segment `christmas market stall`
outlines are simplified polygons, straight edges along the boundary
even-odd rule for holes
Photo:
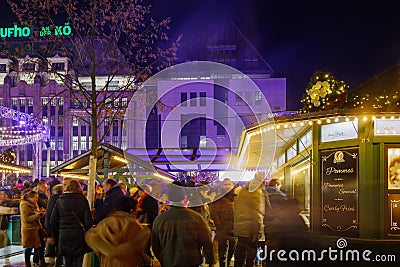
[[[274,122],[269,121],[248,127],[242,135],[241,145],[238,150],[238,155],[250,155],[250,159],[242,164],[241,168],[252,170],[260,167],[256,164],[263,155],[262,146],[270,140],[262,140],[263,133],[275,132],[275,154],[269,177],[280,179],[288,196],[297,200],[301,210],[300,214],[308,225],[311,233],[334,238],[343,237],[350,240],[384,243],[399,246],[400,236],[400,65],[395,65],[351,91],[345,83],[328,73],[317,72],[313,75],[302,99],[304,106],[299,112],[276,115]]]

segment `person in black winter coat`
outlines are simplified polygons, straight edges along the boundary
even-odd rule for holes
[[[62,256],[58,252],[57,246],[59,238],[59,234],[58,229],[53,228],[50,223],[50,217],[53,210],[55,206],[56,202],[63,191],[63,186],[62,184],[58,184],[52,187],[52,195],[49,200],[47,204],[44,227],[45,227],[46,232],[47,236],[47,240],[49,251],[50,256],[55,257],[53,256],[57,256],[56,261],[55,267],[57,267],[62,266],[63,262]]]
[[[51,226],[59,230],[59,240],[58,245],[59,253],[64,256],[65,265],[66,267],[73,266],[82,266],[84,253],[89,252],[85,241],[84,229],[88,229],[92,226],[93,222],[90,211],[89,204],[87,200],[82,193],[82,189],[78,181],[72,180],[66,182],[66,186],[63,194],[59,196],[50,218],[50,222]]]
[[[140,196],[137,207],[136,217],[140,223],[144,225],[148,225],[151,231],[153,223],[158,214],[159,209],[158,208],[158,202],[153,197],[149,195],[153,188],[149,185],[145,184],[138,188],[138,192],[139,196]],[[149,257],[153,257],[150,249],[151,245],[149,241],[145,248],[145,252]]]
[[[222,184],[221,189],[223,196],[218,199],[212,203],[211,208],[211,216],[214,222],[216,229],[216,237],[218,244],[219,266],[224,267],[230,266],[231,259],[235,250],[237,241],[234,237],[234,200],[235,196],[234,189],[234,184],[229,178],[225,178]]]
[[[105,193],[105,197],[103,202],[97,203],[96,212],[96,217],[95,224],[96,224],[102,220],[107,217],[107,215],[115,209],[115,203],[118,203],[120,198],[124,198],[125,196],[120,186],[118,186],[116,181],[112,179],[108,179],[103,182],[103,189]]]
[[[153,197],[149,195],[151,193],[152,189],[150,185],[142,185],[139,188],[138,192],[140,197],[138,203],[136,216],[139,221],[139,222],[144,223],[149,225],[150,229],[151,229],[155,218],[157,217],[159,209],[158,208],[158,202]]]

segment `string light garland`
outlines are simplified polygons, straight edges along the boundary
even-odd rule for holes
[[[358,123],[358,121],[362,121],[364,123],[368,123],[372,121],[381,120],[393,121],[400,120],[400,113],[398,114],[389,114],[373,115],[371,114],[367,115],[363,114],[357,115],[344,115],[330,116],[314,118],[299,118],[293,119],[283,122],[268,122],[260,125],[254,129],[247,132],[247,136],[251,138],[251,137],[267,132],[275,131],[281,129],[285,130],[286,129],[290,130],[291,126],[295,127],[297,125],[301,126],[317,124],[319,125],[332,124],[343,122],[351,122]],[[390,133],[396,135],[400,135],[400,132],[391,131]],[[273,123],[275,125],[270,125]]]
[[[348,91],[348,86],[342,81],[335,78],[332,74],[319,71],[316,71],[312,77],[301,100],[304,106],[300,111],[300,113],[304,113],[335,109],[342,106],[346,99]]]
[[[12,109],[2,106],[0,106],[0,118],[10,119],[14,121],[18,121],[18,125],[0,127],[0,147],[5,146],[24,145],[34,143],[38,141],[45,140],[49,138],[49,132],[47,126],[40,120],[36,118],[31,115]]]
[[[374,96],[367,94],[364,96],[360,96],[354,93],[349,95],[348,105],[353,108],[358,108],[366,110],[392,111],[396,111],[400,110],[400,93],[397,91],[392,94],[381,94],[377,96]]]

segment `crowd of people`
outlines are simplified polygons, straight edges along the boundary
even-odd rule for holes
[[[207,185],[200,186],[201,190],[188,191],[188,187],[197,187],[197,184],[184,184],[178,180],[170,183],[160,202],[151,196],[152,185],[144,184],[130,188],[124,183],[109,179],[96,186],[94,207],[90,209],[85,190],[85,184],[75,180],[64,180],[61,185],[54,177],[49,183],[38,181],[33,187],[21,188],[21,199],[19,205],[21,220],[21,244],[24,248],[25,258],[25,266],[32,266],[31,255],[34,266],[48,266],[44,255],[55,258],[55,266],[82,266],[85,254],[92,251],[96,254],[101,266],[156,266],[155,264],[167,267],[179,266],[186,267],[203,265],[224,267],[231,266],[233,257],[235,267],[248,267],[256,265],[257,248],[265,242],[274,248],[281,248],[308,231],[298,215],[299,209],[280,189],[281,185],[279,180],[273,179],[265,186],[265,174],[257,173],[253,179],[241,187],[235,184],[228,178],[221,182],[218,191],[207,190]],[[2,229],[6,228],[6,223],[2,223]]]

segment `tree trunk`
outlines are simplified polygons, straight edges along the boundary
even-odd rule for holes
[[[94,207],[95,186],[96,170],[97,159],[94,155],[90,155],[89,162],[89,173],[87,197],[90,207],[90,208],[94,208]]]

